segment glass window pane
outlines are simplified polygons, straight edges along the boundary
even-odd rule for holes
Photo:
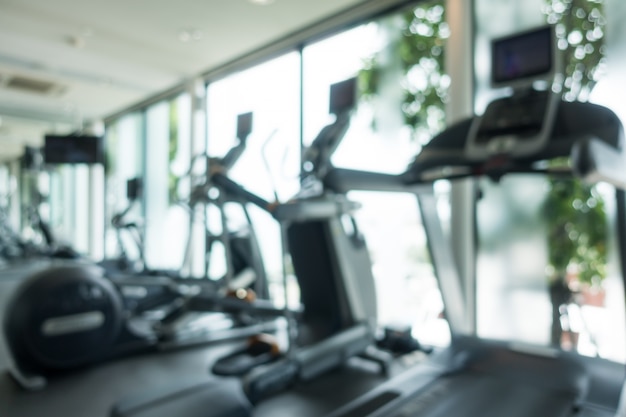
[[[132,113],[121,118],[107,128],[106,142],[107,150],[107,176],[106,197],[105,201],[107,219],[105,223],[105,259],[111,259],[120,255],[120,250],[117,233],[112,224],[112,217],[123,212],[128,207],[129,203],[127,196],[127,181],[133,178],[142,177],[143,173],[143,115],[139,113]],[[138,252],[132,243],[128,241],[129,236],[119,236],[125,243],[124,249],[132,259],[138,259]],[[128,215],[128,220],[142,218],[142,201],[138,200]]]
[[[413,336],[425,345],[442,346],[448,345],[450,341],[450,332],[447,322],[443,317],[444,306],[428,250],[426,237],[419,213],[419,209],[415,195],[407,193],[360,192],[349,192],[349,198],[362,204],[362,208],[355,212],[355,216],[360,230],[364,235],[372,260],[372,267],[376,285],[378,305],[378,321],[381,326],[390,325],[411,326]]]
[[[626,2],[619,0],[604,0],[603,5],[603,17],[606,21],[606,27],[597,33],[605,35],[605,59],[598,75],[597,83],[590,94],[590,101],[610,108],[620,117],[622,123],[626,123],[626,104],[621,94],[616,94],[616,91],[626,91],[626,73],[623,69],[626,65],[626,26],[623,22],[623,18],[626,14]]]
[[[574,261],[566,271],[566,287],[549,286],[548,274],[552,260],[546,234],[549,230],[540,210],[546,198],[550,198],[551,183],[544,178],[503,179],[501,188],[484,181],[483,186],[484,197],[479,203],[479,235],[481,242],[478,263],[478,329],[479,335],[544,344],[556,344],[583,354],[600,356],[621,362],[626,361],[623,280],[618,269],[615,248],[615,236],[607,237],[608,257],[599,261],[607,276],[589,290],[580,282],[585,272]],[[626,10],[623,2],[619,0],[592,2],[584,0],[560,1],[476,0],[476,111],[480,114],[491,99],[500,92],[489,89],[489,42],[492,38],[547,23],[555,24],[563,61],[564,74],[562,91],[565,100],[591,101],[608,107],[626,118],[626,105],[613,93],[626,83],[623,67],[626,48],[626,39],[620,18]],[[604,205],[609,221],[609,230],[614,230],[615,216],[613,191],[598,185],[595,191],[604,197]],[[553,302],[559,294],[570,300],[561,304],[561,310],[553,308]],[[566,195],[559,203],[572,203]]]
[[[246,150],[230,172],[231,177],[252,191],[267,199],[272,199],[276,191],[282,199],[290,198],[298,187],[299,135],[300,126],[299,97],[299,74],[300,62],[298,54],[291,53],[208,85],[207,99],[208,103],[208,151],[211,156],[223,156],[237,141],[236,132],[238,115],[249,112],[253,113],[252,131],[246,145]]]
[[[403,172],[422,144],[443,127],[446,75],[440,59],[447,35],[442,1],[430,1],[413,8],[355,28],[305,47],[303,51],[304,144],[310,144],[322,128],[334,120],[328,111],[330,85],[351,77],[359,77],[361,94],[348,131],[332,158],[332,163],[336,167],[395,174]],[[379,324],[384,325],[411,325],[415,336],[423,343],[442,346],[449,343],[450,331],[442,313],[442,299],[433,270],[415,196],[407,193],[351,192],[349,197],[363,204],[355,214],[360,229],[366,239],[372,260],[378,300]],[[419,49],[416,31],[418,26],[427,29]],[[413,117],[421,108],[427,116],[416,123]],[[421,98],[435,104],[431,110],[419,105]],[[411,51],[402,63],[398,54],[399,49]],[[449,211],[449,205],[443,198],[441,205]],[[373,78],[380,79],[380,83],[367,82]]]
[[[90,185],[93,168],[83,164],[64,165],[48,166],[44,171],[35,171],[27,172],[23,178],[30,184],[23,184],[24,198],[23,203],[30,213],[36,213],[49,228],[52,233],[53,245],[69,246],[80,253],[87,255],[91,254],[90,238],[93,231],[90,202]],[[33,216],[22,224],[27,228],[25,233],[34,237],[35,243],[46,245],[44,237]],[[85,196],[85,198],[76,198],[76,196]]]
[[[624,332],[610,325],[612,317],[623,315],[624,305],[621,289],[622,285],[616,251],[614,189],[606,186],[595,187],[589,192],[575,180],[550,181],[542,176],[505,176],[497,184],[489,180],[480,181],[482,199],[478,203],[478,219],[479,247],[477,273],[478,333],[483,337],[557,346],[591,356],[597,355],[614,360],[624,361]]]
[[[300,136],[300,61],[299,54],[294,52],[209,84],[207,94],[208,119],[207,124],[208,140],[207,149],[211,157],[223,157],[237,142],[237,121],[240,114],[253,112],[252,131],[246,142],[246,149],[229,172],[229,177],[250,191],[269,201],[274,201],[275,197],[284,202],[295,194],[299,186]],[[248,206],[253,227],[258,239],[267,274],[272,282],[280,283],[282,279],[282,262],[279,225],[271,216],[257,207]],[[210,256],[213,278],[217,278],[225,272],[224,258],[216,248]],[[246,228],[246,221],[240,210],[235,208],[227,212],[230,227],[236,230]],[[209,212],[209,222],[218,220],[215,212]],[[273,287],[279,289],[279,283]]]
[[[171,269],[178,270],[182,265],[188,233],[189,216],[187,210],[178,203],[181,177],[185,176],[189,166],[191,141],[190,136],[191,115],[189,95],[184,94],[172,100],[157,104],[146,110],[146,163],[144,180],[145,206],[145,255],[148,268],[155,269]]]
[[[375,22],[355,28],[317,43],[308,46],[303,50],[304,82],[303,140],[305,145],[310,144],[323,127],[332,122],[334,116],[329,115],[329,94],[331,85],[349,78],[358,76],[372,57],[387,47],[392,32],[399,29],[384,22]],[[399,81],[394,88],[381,92],[379,97],[371,101],[361,100],[356,111],[351,120],[350,128],[333,157],[333,163],[340,167],[359,169],[367,169],[379,172],[399,173],[405,169],[411,156],[418,150],[416,141],[412,141],[408,130],[403,125],[399,102],[393,102],[402,92]],[[386,102],[376,110],[386,105],[396,111],[378,112],[386,114],[375,114],[374,102]],[[377,123],[378,129],[372,129],[373,123]]]

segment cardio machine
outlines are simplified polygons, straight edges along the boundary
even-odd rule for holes
[[[512,87],[509,94],[492,101],[482,115],[460,121],[433,138],[422,150],[403,174],[395,176],[340,170],[329,175],[329,187],[413,191],[418,199],[434,265],[440,284],[452,335],[450,346],[434,354],[424,363],[418,365],[332,413],[328,417],[419,417],[528,416],[533,415],[561,417],[581,416],[610,417],[623,413],[620,397],[625,373],[624,366],[598,357],[585,357],[548,346],[482,339],[473,334],[463,316],[463,298],[459,277],[435,210],[432,182],[437,179],[455,179],[473,177],[487,177],[498,183],[502,177],[517,173],[573,176],[589,182],[605,181],[616,186],[621,265],[624,274],[624,248],[626,244],[623,220],[626,210],[624,197],[626,152],[623,127],[617,116],[609,109],[588,103],[562,101],[549,87],[541,90],[532,87],[536,80],[552,80],[555,69],[556,46],[552,26],[494,40],[492,44],[493,85]],[[561,158],[569,159],[569,165],[556,167],[548,162]],[[512,62],[521,63],[520,67],[510,68]]]
[[[335,121],[324,127],[304,153],[300,192],[286,203],[270,205],[263,204],[280,224],[283,232],[283,247],[291,262],[301,292],[302,313],[290,330],[289,349],[281,360],[253,370],[243,378],[245,392],[253,403],[272,393],[277,392],[299,381],[307,381],[344,364],[352,356],[362,356],[379,364],[385,373],[390,357],[374,348],[377,319],[376,293],[367,245],[352,214],[360,207],[343,194],[328,192],[320,181],[331,166],[330,159],[348,130],[356,96],[356,79],[352,78],[332,85],[330,89],[329,113],[335,115]],[[226,183],[227,178],[219,178]]]
[[[118,255],[112,258],[102,260],[99,264],[111,273],[121,272],[122,273],[148,273],[149,271],[145,258],[144,248],[145,242],[142,226],[139,222],[133,219],[129,219],[131,213],[142,197],[143,181],[141,177],[136,177],[126,180],[126,196],[128,200],[127,206],[121,211],[113,215],[110,223],[114,230],[117,245]],[[136,252],[136,259],[129,255],[127,245],[129,239]]]
[[[203,154],[197,155],[193,158],[188,174],[191,184],[191,191],[187,200],[181,203],[187,208],[191,216],[190,223],[189,236],[185,250],[183,269],[190,270],[193,250],[193,228],[199,213],[204,221],[204,261],[202,278],[210,280],[210,265],[214,261],[213,254],[216,244],[221,244],[224,254],[225,272],[224,276],[216,280],[216,285],[234,290],[244,288],[254,291],[255,295],[266,300],[269,296],[266,271],[257,238],[248,209],[248,202],[220,185],[215,179],[220,175],[227,175],[245,151],[249,135],[252,131],[254,116],[252,112],[239,114],[237,118],[237,143],[233,146],[221,157],[214,157]],[[246,223],[237,229],[231,229],[226,211],[233,206],[239,208]],[[216,233],[210,223],[211,208],[216,208],[221,230]]]
[[[241,388],[235,388],[227,392],[219,388],[224,382],[220,380],[172,391],[166,396],[161,393],[154,393],[139,399],[129,399],[118,404],[111,413],[116,417],[129,417],[148,410],[155,416],[172,411],[172,407],[185,407],[186,415],[235,416],[251,415],[253,405],[298,383],[309,381],[343,365],[352,357],[360,356],[375,363],[385,373],[391,356],[374,348],[377,322],[376,297],[370,259],[366,244],[351,214],[360,206],[346,198],[345,194],[326,191],[321,180],[331,167],[330,157],[347,132],[355,103],[356,79],[350,79],[331,86],[329,110],[336,120],[323,128],[304,154],[303,162],[310,168],[303,172],[301,192],[286,203],[271,203],[248,191],[222,173],[214,173],[212,180],[230,195],[256,205],[269,212],[281,224],[284,252],[289,256],[301,293],[301,311],[297,313],[287,311],[288,329],[288,350],[279,356],[261,365],[255,359],[255,352],[248,349],[236,351],[216,363],[220,375],[229,374],[223,370],[235,369],[230,375],[241,375]],[[237,371],[241,365],[252,365],[244,372]],[[207,415],[206,404],[211,404],[211,411]]]
[[[82,258],[55,261],[38,271],[27,276],[15,291],[6,307],[3,329],[11,355],[10,371],[15,380],[25,389],[39,389],[45,387],[47,377],[130,353],[151,350],[166,350],[204,343],[243,337],[274,329],[276,317],[282,316],[284,311],[275,307],[267,300],[248,296],[250,290],[232,291],[218,282],[163,274],[149,270],[144,265],[138,270],[118,268],[107,271],[95,262]],[[234,263],[239,270],[251,267],[250,252],[255,250],[251,240],[239,236],[232,239],[233,247],[232,252],[237,258]],[[240,146],[223,158],[233,165],[244,146]],[[244,142],[250,131],[250,114],[245,128],[239,130]],[[125,227],[124,212],[117,219],[119,229]],[[195,188],[197,194],[207,190],[203,185]],[[263,271],[256,276],[260,282],[265,279]],[[138,192],[131,190],[130,197],[137,197]],[[254,284],[259,288],[264,288],[262,284]]]

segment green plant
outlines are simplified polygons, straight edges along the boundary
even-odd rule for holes
[[[589,285],[597,285],[606,275],[607,245],[607,220],[604,201],[595,188],[578,180],[550,178],[549,183],[549,191],[543,207],[543,214],[547,225],[548,235],[548,248],[549,262],[552,267],[550,280],[564,280],[570,267],[574,267],[577,279],[582,283]]]
[[[563,87],[563,93],[564,99],[570,101],[579,100],[586,101],[595,84],[602,75],[605,65],[605,51],[604,38],[606,22],[603,8],[604,0],[546,0],[545,5],[542,11],[548,24],[555,25],[559,48],[562,52],[563,72],[564,76]]]
[[[169,124],[168,147],[168,195],[170,204],[172,204],[178,200],[178,187],[180,180],[180,176],[176,174],[172,168],[172,162],[176,159],[178,151],[178,143],[179,139],[178,134],[178,109],[177,100],[175,99],[169,103]]]
[[[381,26],[396,31],[387,49],[379,52],[366,61],[360,75],[361,92],[364,99],[372,101],[384,92],[383,83],[391,72],[402,88],[401,110],[404,124],[410,128],[415,139],[425,143],[444,126],[445,107],[450,80],[445,73],[444,48],[449,29],[445,21],[444,0],[430,0],[421,3],[414,9],[402,14],[400,18],[381,22]],[[557,326],[559,305],[567,298],[558,287],[564,283],[568,266],[575,266],[578,280],[589,285],[599,283],[606,275],[606,254],[607,222],[602,199],[594,188],[572,179],[551,178],[543,212],[548,234],[548,256],[552,271],[549,277],[553,308],[554,326]],[[604,69],[605,55],[604,37],[606,21],[603,9],[604,0],[545,0],[542,10],[546,22],[555,26],[563,67],[562,96],[567,101],[586,101]],[[559,335],[553,333],[553,343],[559,344]]]
[[[445,127],[445,106],[450,79],[445,72],[444,52],[445,42],[449,35],[449,28],[445,20],[444,0],[430,0],[421,3],[415,8],[381,22],[380,27],[385,29],[391,36],[387,47],[367,59],[359,75],[362,98],[372,101],[381,94],[383,84],[391,78],[391,83],[399,83],[402,87],[402,96],[399,103],[404,124],[411,129],[414,138],[424,142]]]
[[[607,245],[607,220],[602,199],[595,188],[574,179],[551,178],[543,212],[548,234],[548,258],[551,268],[549,275],[549,291],[552,309],[551,344],[557,346],[561,345],[563,333],[560,320],[560,305],[572,302],[572,290],[568,281],[568,268],[574,268],[574,279],[586,286],[598,286],[606,276]],[[563,98],[568,101],[587,100],[604,67],[604,27],[606,23],[602,8],[603,0],[547,0],[543,11],[548,23],[555,25],[559,48],[562,52],[563,66]]]
[[[550,280],[564,280],[568,266],[575,266],[578,280],[589,285],[599,283],[606,275],[605,265],[606,261],[607,220],[602,199],[593,187],[571,179],[550,178],[549,183],[549,190],[543,211],[548,230],[548,242],[549,262],[553,269]],[[604,0],[547,0],[543,11],[548,23],[555,25],[563,62],[563,96],[565,100],[587,100],[602,71],[605,58],[604,33],[605,20],[602,7]]]

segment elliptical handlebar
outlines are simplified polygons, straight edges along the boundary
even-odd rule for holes
[[[332,84],[330,88],[329,113],[336,116],[334,122],[324,127],[303,154],[302,163],[302,178],[303,182],[312,177],[321,181],[332,167],[330,159],[344,138],[349,128],[352,114],[356,106],[357,88],[357,78],[353,77],[343,81]]]
[[[220,166],[227,170],[231,169],[239,159],[245,150],[247,139],[252,130],[253,116],[253,112],[249,112],[238,115],[237,122],[237,137],[239,142],[228,151],[222,158],[216,159]]]
[[[213,180],[213,176],[217,173],[222,172],[226,172],[232,168],[238,161],[246,149],[248,136],[250,135],[252,129],[253,113],[249,112],[238,115],[237,122],[237,136],[238,142],[229,149],[223,157],[213,157],[205,153],[198,154],[192,157],[190,166],[185,176],[192,178],[192,189],[190,198],[192,207],[195,200],[203,200]],[[204,174],[199,176],[198,181],[193,181],[195,163],[201,159],[205,159]]]
[[[232,168],[236,163],[244,152],[246,148],[247,137],[243,138],[239,138],[239,142],[234,146],[221,158],[210,158],[211,161],[216,161],[223,169],[228,170]]]
[[[218,172],[213,174],[212,179],[214,184],[218,185],[222,189],[226,191],[230,195],[236,197],[236,198],[253,204],[266,211],[271,211],[271,203],[255,194],[247,190],[224,174]]]
[[[323,178],[332,167],[330,159],[344,138],[349,128],[352,108],[345,110],[338,114],[334,122],[324,127],[319,133],[308,148],[304,152],[302,165],[303,169],[303,179],[308,177],[313,176],[319,179]]]

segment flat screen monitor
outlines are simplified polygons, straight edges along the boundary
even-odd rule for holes
[[[244,140],[248,137],[252,130],[253,119],[253,115],[252,111],[247,113],[239,114],[237,118],[237,136],[240,140]]]
[[[128,200],[133,201],[137,200],[142,195],[143,183],[142,178],[138,177],[128,179],[126,184],[127,198]]]
[[[355,107],[357,96],[357,78],[355,77],[331,85],[330,88],[329,113],[336,115],[345,111],[350,111]]]
[[[95,164],[104,162],[104,156],[103,141],[102,137],[89,135],[54,135],[50,134],[44,136],[43,159],[45,164]]]
[[[491,59],[491,82],[493,87],[501,87],[510,86],[515,87],[529,85],[538,80],[548,80],[553,78],[556,71],[556,45],[553,26],[545,26],[513,35],[492,40]]]

